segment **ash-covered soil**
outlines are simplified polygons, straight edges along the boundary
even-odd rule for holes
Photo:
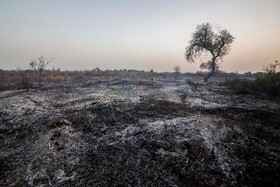
[[[28,90],[6,91],[0,92],[0,186],[123,186],[279,186],[280,158],[280,105],[278,100],[264,96],[244,95],[235,95],[219,82],[190,84],[166,81],[101,80],[99,81],[67,82],[59,84],[46,84],[40,89]],[[187,99],[182,103],[182,93]]]

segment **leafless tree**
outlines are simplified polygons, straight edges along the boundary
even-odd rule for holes
[[[32,59],[29,64],[29,69],[32,71],[36,72],[38,76],[39,87],[40,85],[41,87],[42,78],[42,74],[44,70],[45,70],[47,66],[53,59],[49,60],[44,57],[45,56],[41,56],[37,58],[39,59],[37,60]]]
[[[210,77],[215,74],[215,73],[218,69],[217,61],[222,60],[222,58],[226,55],[227,55],[230,49],[230,44],[234,41],[234,37],[226,30],[225,29],[220,31],[216,33],[213,31],[212,26],[208,23],[204,24],[202,24],[197,26],[196,30],[192,35],[192,40],[189,41],[189,46],[186,47],[185,58],[186,56],[187,61],[192,62],[201,55],[206,52],[210,53],[212,56],[211,60],[206,63],[204,63],[200,66],[204,69],[210,70],[209,71],[209,73],[205,76],[204,81],[207,82]]]
[[[154,75],[155,77],[154,71],[155,70],[151,67],[150,66],[149,72],[151,81],[154,81]]]
[[[179,78],[180,72],[180,66],[175,66],[174,69],[176,76],[177,80]]]
[[[179,74],[180,72],[180,66],[175,66],[174,69],[175,72]]]

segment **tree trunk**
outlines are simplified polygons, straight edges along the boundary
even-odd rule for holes
[[[212,71],[208,73],[204,78],[204,82],[207,82],[209,78],[215,74],[216,73]]]
[[[213,57],[212,60],[212,66],[211,70],[204,78],[204,82],[207,82],[209,78],[215,74],[216,64],[216,57]]]

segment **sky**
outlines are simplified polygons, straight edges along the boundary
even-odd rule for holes
[[[50,59],[55,58],[47,67],[52,68],[60,68],[64,70],[89,70],[98,67],[102,69],[130,69],[147,70],[151,68],[157,71],[173,71],[174,66],[180,66],[182,72],[195,72],[200,70],[199,65],[206,60],[207,55],[196,60],[196,63],[188,63],[184,55],[186,47],[197,25],[208,22],[212,24],[215,29],[226,29],[236,38],[228,55],[224,57],[221,67],[224,72],[251,72],[261,71],[263,66],[280,59],[280,0],[248,0],[244,1],[238,0],[178,0],[0,0],[0,69],[27,69],[30,61],[42,55]]]

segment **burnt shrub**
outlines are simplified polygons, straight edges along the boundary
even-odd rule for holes
[[[261,76],[257,77],[256,81],[256,85],[259,91],[265,92],[271,95],[278,96],[280,95],[280,72],[277,72],[277,67],[280,66],[280,65],[277,60],[275,62],[263,67],[263,69],[265,72],[265,74]]]
[[[239,79],[237,78],[226,82],[226,84],[230,90],[231,90],[238,94],[246,94],[250,93],[255,92],[257,88],[256,87],[255,81],[248,80],[244,79]]]
[[[262,76],[258,77],[257,78],[255,82],[256,88],[257,88],[259,92],[264,92],[270,95],[279,96],[280,96],[280,72],[276,72],[278,73],[268,73]]]
[[[277,68],[280,64],[276,60],[275,62],[263,67],[264,73],[256,77],[255,81],[243,79],[236,79],[229,81],[226,82],[226,84],[229,88],[230,89],[237,93],[243,94],[250,93],[264,93],[268,95],[275,96],[280,96],[280,72],[277,72]]]
[[[238,94],[267,94],[267,95],[279,97],[280,95],[280,73],[277,73],[272,75],[266,74],[262,76],[257,77],[255,81],[243,79],[234,79],[226,82],[226,85],[229,89]]]

